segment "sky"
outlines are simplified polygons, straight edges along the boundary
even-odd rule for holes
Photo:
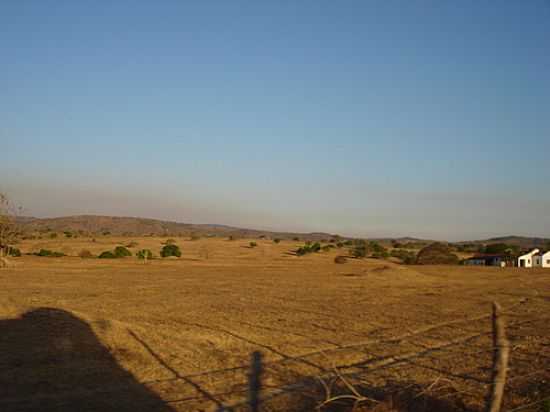
[[[360,237],[407,236],[452,240],[464,240],[511,234],[550,237],[550,0],[512,1],[364,1],[180,1],[120,1],[9,0],[0,2],[0,189],[23,207],[26,215],[45,217],[84,214],[139,216],[195,223],[217,223],[243,227],[295,231],[322,231]]]

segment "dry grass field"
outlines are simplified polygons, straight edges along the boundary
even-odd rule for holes
[[[78,253],[85,248],[95,254],[135,240],[133,251],[148,247],[157,254],[164,239],[99,237],[95,242],[88,238],[25,241],[19,245],[24,253],[46,248],[71,255],[63,258],[24,257],[12,259],[10,267],[0,270],[0,411],[182,411],[217,410],[224,405],[244,410],[250,354],[257,349],[264,354],[263,410],[310,411],[326,398],[326,390],[331,384],[334,394],[351,396],[328,404],[322,410],[350,410],[355,397],[362,399],[357,410],[380,411],[481,410],[490,385],[492,357],[491,324],[491,301],[496,300],[504,307],[512,351],[505,401],[507,411],[550,396],[550,270],[532,270],[446,266],[405,266],[377,259],[349,259],[347,264],[334,264],[338,250],[299,257],[287,253],[297,247],[299,242],[256,240],[258,247],[248,248],[249,240],[202,239],[194,241],[176,239],[184,254],[181,259],[155,260],[145,263],[133,258],[111,260],[78,258]],[[520,410],[543,410],[543,402]]]

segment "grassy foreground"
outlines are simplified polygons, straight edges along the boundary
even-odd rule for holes
[[[349,392],[339,374],[365,397],[362,410],[387,410],[404,402],[420,410],[481,410],[487,390],[491,371],[490,301],[498,300],[506,311],[512,350],[511,368],[505,403],[510,408],[550,395],[550,271],[450,266],[404,266],[377,259],[348,259],[348,264],[334,264],[335,250],[299,257],[290,254],[301,242],[257,240],[257,247],[249,247],[250,240],[201,239],[194,241],[177,240],[184,257],[143,263],[134,258],[109,260],[77,258],[83,248],[96,255],[119,244],[138,243],[131,251],[147,248],[158,254],[163,239],[146,237],[129,239],[105,237],[94,242],[86,238],[24,241],[20,246],[24,253],[43,248],[60,251],[70,256],[59,258],[24,257],[12,259],[10,268],[0,270],[0,411],[52,410],[175,411],[215,410],[222,405],[238,405],[246,399],[246,382],[251,351],[260,350],[265,359],[264,395],[277,394],[264,404],[265,410],[310,410],[326,398],[322,384],[335,380],[335,391]],[[350,403],[329,403],[326,410],[350,410]]]

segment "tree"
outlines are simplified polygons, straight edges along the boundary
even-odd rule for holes
[[[179,247],[176,245],[172,244],[170,245],[166,245],[162,248],[160,253],[161,257],[165,258],[166,257],[170,257],[174,256],[175,257],[181,257],[181,251]]]
[[[423,248],[418,254],[416,260],[416,264],[459,264],[459,258],[454,254],[453,254],[449,245],[443,243],[435,242]]]
[[[9,255],[10,245],[16,240],[17,234],[17,227],[16,220],[17,212],[21,210],[15,206],[10,200],[7,195],[0,193],[0,257],[1,261],[0,264],[7,264],[7,259],[5,258]]]
[[[132,254],[126,247],[122,246],[118,246],[114,249],[114,253],[117,258],[120,258],[132,256]]]

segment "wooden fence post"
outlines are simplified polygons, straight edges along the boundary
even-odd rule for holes
[[[252,355],[252,363],[250,372],[249,377],[249,403],[251,412],[259,412],[259,407],[260,401],[259,396],[261,389],[262,362],[262,356],[259,351],[255,351]]]
[[[493,344],[494,348],[493,367],[493,374],[490,398],[487,407],[487,412],[499,412],[501,408],[505,385],[509,358],[510,346],[509,342],[506,337],[504,320],[501,313],[502,309],[497,302],[493,302],[493,315],[492,319],[493,329]]]

